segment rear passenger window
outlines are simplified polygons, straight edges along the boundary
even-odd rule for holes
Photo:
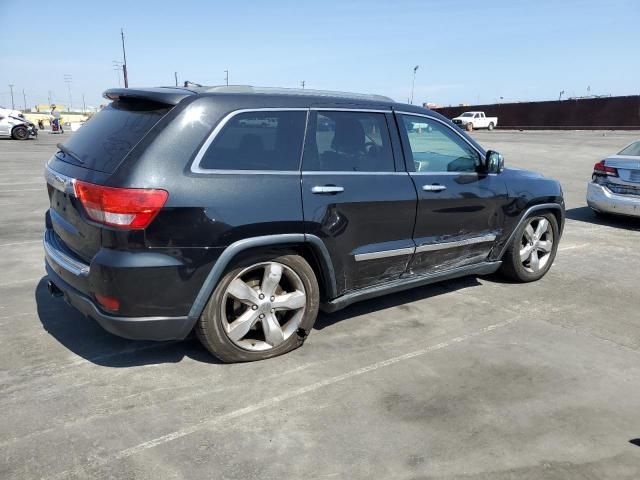
[[[381,113],[357,112],[337,112],[323,111],[317,113],[310,123],[305,149],[303,169],[307,171],[344,171],[367,172],[389,172],[394,171],[394,164],[389,135],[385,115]]]
[[[198,166],[203,169],[297,171],[299,166],[306,120],[306,111],[264,111],[262,112],[246,112],[235,115],[225,124],[205,153]]]

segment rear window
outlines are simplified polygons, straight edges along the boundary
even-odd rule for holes
[[[237,114],[232,117],[218,134],[202,158],[199,165],[201,169],[294,171],[298,170],[303,142],[306,119],[306,111],[257,111]]]
[[[60,160],[90,169],[109,173],[113,172],[132,149],[161,118],[171,109],[158,104],[113,102],[88,121],[68,139],[63,144],[63,148],[55,154]]]
[[[619,155],[630,156],[640,156],[640,141],[638,142],[632,143],[632,144],[628,146],[620,152],[619,151]]]

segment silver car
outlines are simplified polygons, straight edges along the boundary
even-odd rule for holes
[[[597,213],[608,213],[640,217],[640,140],[631,143],[617,154],[609,157],[595,164],[591,182],[588,183],[587,194],[587,205]]]

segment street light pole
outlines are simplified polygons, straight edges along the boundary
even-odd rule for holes
[[[225,74],[225,82],[228,87],[229,84],[229,72],[228,70],[224,70]]]
[[[175,81],[175,85],[177,88],[178,84],[178,79],[177,72],[174,72]]]
[[[419,67],[419,65],[416,65],[413,69],[413,77],[411,95],[410,100],[410,104],[413,104],[414,98],[414,93],[415,83],[416,73]]]
[[[83,108],[83,114],[86,114],[86,109],[85,96],[83,92],[82,96]]]
[[[24,109],[26,113],[27,107],[26,96],[24,88],[23,89],[23,95]]]
[[[15,108],[13,92],[13,84],[9,84],[8,86],[9,86],[11,94],[12,110],[16,109]]]
[[[307,81],[303,80],[302,79],[301,84],[302,89],[305,89],[305,86],[306,82]]]
[[[124,82],[125,88],[128,88],[128,73],[126,56],[125,43],[125,42],[123,30],[121,27],[121,34],[123,53],[123,72]]]

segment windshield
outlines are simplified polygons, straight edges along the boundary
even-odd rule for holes
[[[130,104],[126,105],[121,102],[115,102],[98,113],[61,145],[60,150],[56,155],[60,160],[76,164],[82,164],[83,167],[108,173],[112,173],[134,147],[170,109],[142,103]]]
[[[628,146],[621,151],[620,150],[619,155],[630,156],[640,156],[640,141],[637,141]]]
[[[470,112],[466,112],[462,114],[461,117],[473,117],[474,115],[474,113]]]

